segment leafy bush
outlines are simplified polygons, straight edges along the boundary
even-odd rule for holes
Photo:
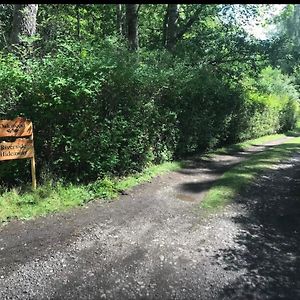
[[[11,118],[22,114],[33,121],[38,170],[45,166],[54,174],[72,181],[89,182],[106,176],[123,175],[141,170],[150,163],[158,163],[193,152],[207,149],[224,144],[289,129],[294,126],[296,106],[295,98],[297,93],[291,94],[291,83],[289,79],[271,70],[262,72],[260,84],[255,84],[255,80],[248,79],[241,83],[232,84],[210,69],[205,70],[195,65],[187,65],[165,52],[141,52],[139,57],[129,52],[114,40],[108,40],[97,46],[86,44],[66,43],[59,46],[55,54],[39,59],[29,59],[22,65],[17,58],[2,55],[0,61],[0,114],[2,118]],[[24,162],[13,162],[16,166],[14,175],[24,173]],[[1,177],[10,182],[13,176],[7,177],[8,171],[1,163]],[[27,180],[30,172],[26,169],[24,176],[18,176]],[[275,84],[280,77],[280,88]]]
[[[246,97],[248,100],[243,108],[244,114],[242,121],[246,129],[241,130],[240,137],[241,140],[251,138],[258,137],[263,135],[286,131],[295,127],[297,117],[298,101],[299,95],[291,77],[282,74],[280,70],[269,67],[263,69],[257,78],[246,78],[243,83],[246,91]]]

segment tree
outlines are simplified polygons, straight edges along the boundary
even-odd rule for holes
[[[299,27],[300,17],[300,5],[294,5],[290,4],[285,7],[282,11],[280,15],[272,22],[276,24],[276,26],[272,36],[272,43],[269,51],[270,55],[270,59],[273,66],[279,66],[285,72],[291,74],[294,68],[299,65],[300,49],[300,31]]]
[[[11,39],[11,44],[20,44],[22,41],[22,36],[26,36],[29,37],[33,36],[36,32],[36,20],[38,8],[38,4],[16,4],[14,7],[13,23],[12,27],[11,36],[10,41]]]
[[[129,44],[129,48],[133,51],[134,51],[138,50],[139,45],[138,34],[138,8],[139,8],[138,4],[126,4],[126,12],[127,32],[127,36]]]
[[[176,44],[192,26],[198,19],[202,11],[203,5],[194,5],[195,9],[190,13],[184,13],[186,20],[184,24],[179,18],[179,4],[168,4],[166,13],[164,21],[164,25],[163,42],[165,46],[168,50],[173,51]]]
[[[286,31],[289,37],[293,40],[295,47],[300,48],[300,6],[299,4],[295,4],[294,6],[294,10],[290,17],[287,19],[286,24]]]
[[[116,5],[117,27],[116,25],[117,33],[121,36],[125,36],[126,34],[125,26],[124,21],[125,18],[123,9],[123,5],[121,4],[116,4]]]
[[[165,22],[168,25],[163,29],[167,31],[164,35],[166,38],[165,45],[168,50],[173,51],[174,48],[176,43],[177,35],[177,31],[178,11],[178,4],[168,4],[166,15]]]

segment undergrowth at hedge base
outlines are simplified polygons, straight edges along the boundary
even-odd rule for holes
[[[5,222],[14,219],[28,219],[59,211],[63,211],[69,208],[84,205],[89,201],[101,198],[104,201],[110,201],[116,198],[121,192],[129,189],[143,182],[148,181],[155,176],[166,172],[179,170],[182,165],[182,161],[168,162],[157,165],[153,165],[146,168],[141,172],[121,178],[113,178],[105,177],[87,185],[79,184],[64,184],[62,181],[56,182],[49,177],[43,184],[38,187],[36,191],[31,191],[30,186],[8,189],[0,194],[0,222]],[[243,143],[243,150],[247,145],[256,144],[261,144],[268,141],[284,137],[286,135],[271,135]],[[222,153],[226,153],[238,147],[240,151],[241,144],[226,147],[221,149]],[[214,151],[201,155],[215,155]],[[296,134],[297,130],[289,133]],[[221,150],[217,149],[216,153]],[[215,200],[211,202],[219,202]]]
[[[15,188],[2,192],[0,199],[0,222],[5,222],[14,219],[29,219],[47,214],[66,210],[72,207],[81,206],[92,200],[100,198],[104,201],[110,201],[118,196],[120,192],[131,188],[142,182],[148,181],[155,176],[170,171],[178,170],[181,165],[177,162],[169,162],[158,165],[154,165],[147,168],[142,172],[123,178],[119,178],[111,179],[107,177],[101,179],[87,185],[77,184],[64,184],[61,182],[56,182],[49,180],[42,185],[38,187],[35,191],[31,191],[29,185],[25,189]]]

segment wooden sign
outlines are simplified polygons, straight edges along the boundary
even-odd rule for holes
[[[19,139],[13,142],[0,142],[0,161],[7,160],[19,159],[32,158],[34,155],[33,140],[25,139]]]
[[[0,120],[0,137],[28,137],[32,135],[32,122],[21,117],[19,117],[13,120]]]
[[[31,160],[32,189],[36,189],[36,181],[35,158],[34,152],[33,133],[33,126],[31,121],[26,119],[22,117],[18,117],[13,120],[0,120],[0,161],[20,159],[30,158]],[[10,140],[15,137],[15,142]]]

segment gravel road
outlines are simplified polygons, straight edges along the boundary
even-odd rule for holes
[[[0,299],[300,299],[299,265],[300,193],[300,154],[266,172],[230,205],[221,212],[209,215],[199,208],[199,203],[210,186],[224,171],[247,157],[249,153],[264,150],[265,146],[280,144],[283,139],[233,155],[217,156],[208,160],[195,159],[187,161],[184,169],[154,178],[151,182],[139,185],[113,202],[94,201],[83,207],[29,221],[12,221],[8,225],[0,227]]]

